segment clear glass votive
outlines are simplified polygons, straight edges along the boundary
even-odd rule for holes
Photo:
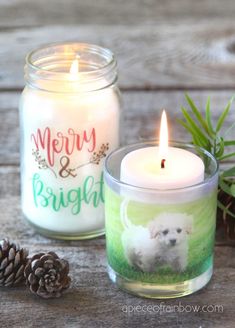
[[[122,159],[129,153],[140,148],[156,146],[156,142],[144,142],[124,147],[113,152],[106,159],[104,175],[105,186],[106,241],[108,264],[108,273],[111,280],[121,288],[129,292],[143,297],[164,299],[179,297],[193,293],[202,288],[209,282],[213,271],[213,253],[215,233],[217,201],[218,171],[218,164],[215,158],[204,149],[181,143],[172,143],[171,146],[183,149],[195,154],[201,158],[205,167],[204,180],[200,183],[182,188],[162,190],[163,189],[143,188],[125,183],[120,180],[120,170]],[[169,239],[169,235],[174,236],[174,242]]]

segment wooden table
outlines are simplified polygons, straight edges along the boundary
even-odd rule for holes
[[[193,1],[186,0],[166,1],[154,0],[118,0],[114,1],[72,0],[62,1],[50,0],[0,0],[0,182],[1,227],[0,237],[8,237],[26,247],[30,247],[31,253],[53,250],[71,262],[72,288],[60,299],[46,301],[33,296],[23,288],[0,289],[0,327],[161,327],[224,328],[235,327],[234,301],[235,297],[235,256],[234,243],[224,238],[223,231],[218,233],[215,251],[215,271],[212,280],[206,288],[196,294],[180,299],[165,301],[143,299],[131,296],[117,289],[109,280],[106,273],[105,240],[101,238],[87,241],[66,242],[47,239],[39,235],[23,220],[20,207],[18,103],[20,93],[23,87],[23,70],[25,54],[33,48],[45,43],[66,40],[77,40],[96,43],[112,49],[116,54],[119,64],[119,84],[122,89],[124,122],[122,128],[122,143],[135,141],[141,138],[154,138],[161,108],[166,108],[170,114],[172,138],[186,141],[190,139],[180,127],[176,128],[175,119],[180,116],[180,105],[184,103],[184,91],[188,90],[199,106],[203,106],[208,95],[212,97],[213,119],[217,119],[221,108],[225,105],[235,88],[235,9],[234,0],[215,0]],[[186,307],[184,312],[175,311],[173,305],[180,305],[185,306],[210,306],[198,312]],[[157,306],[169,306],[160,312],[145,312],[143,305]],[[223,313],[216,311],[213,305],[222,305]],[[229,121],[235,120],[234,106]],[[132,312],[125,313],[127,305]]]

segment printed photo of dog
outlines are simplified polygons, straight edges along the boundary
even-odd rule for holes
[[[127,215],[128,200],[124,200],[121,205],[120,214],[124,230],[121,238],[124,251],[125,257],[129,265],[144,272],[153,272],[162,266],[169,266],[173,271],[181,272],[185,270],[187,266],[188,254],[188,236],[192,231],[193,217],[184,213],[175,213],[165,212],[160,214],[148,223],[147,228],[140,225],[134,225],[129,219]]]

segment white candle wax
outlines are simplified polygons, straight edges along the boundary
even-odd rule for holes
[[[22,208],[25,215],[32,223],[44,229],[61,233],[81,234],[94,231],[98,231],[104,229],[103,190],[102,170],[104,157],[97,163],[89,163],[92,157],[102,149],[102,145],[108,145],[108,150],[104,151],[106,155],[119,144],[119,100],[115,91],[111,88],[100,89],[97,80],[89,87],[95,91],[83,92],[83,81],[78,72],[72,73],[63,81],[53,81],[43,80],[39,81],[39,89],[27,88],[24,90],[21,100],[21,121],[23,126],[22,169]],[[31,152],[36,150],[39,152],[39,156],[46,161],[47,168],[40,167],[36,157]],[[55,90],[55,92],[47,92],[40,89]],[[99,80],[100,85],[108,82]],[[69,173],[70,169],[74,170]]]
[[[129,184],[143,188],[162,189],[176,189],[191,186],[201,182],[204,180],[204,163],[198,156],[190,152],[180,148],[168,147],[168,129],[166,113],[164,110],[161,117],[160,132],[160,138],[159,147],[146,147],[131,152],[125,156],[121,163],[121,172],[120,177],[121,181]]]
[[[124,157],[121,164],[121,168],[120,181],[136,186],[144,188],[167,189],[172,189],[181,188],[194,185],[203,181],[204,177],[204,165],[202,160],[196,155],[188,151],[179,148],[169,147],[167,152],[167,156],[164,163],[164,168],[161,167],[162,158],[159,151],[159,147],[146,147],[131,152]]]

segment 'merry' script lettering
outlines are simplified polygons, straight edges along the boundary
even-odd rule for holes
[[[80,151],[82,150],[85,144],[87,144],[87,148],[88,152],[93,152],[96,147],[96,135],[95,130],[93,127],[90,132],[84,131],[81,133],[76,133],[71,127],[67,131],[67,136],[61,132],[57,132],[54,137],[52,135],[51,128],[47,127],[43,131],[39,128],[36,133],[31,135],[31,139],[35,144],[36,149],[39,150],[41,149],[46,150],[47,157],[47,161],[50,166],[54,166],[55,158],[55,154],[64,153],[62,154],[71,155],[75,150]]]

